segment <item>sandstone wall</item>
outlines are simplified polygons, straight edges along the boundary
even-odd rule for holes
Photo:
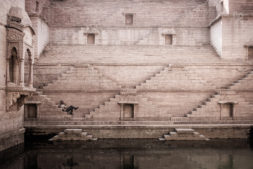
[[[50,5],[43,8],[42,16],[48,24],[50,28],[50,42],[58,44],[87,44],[87,33],[96,33],[95,44],[110,45],[164,45],[164,34],[174,34],[173,41],[173,45],[201,45],[209,43],[209,35],[207,27],[209,19],[208,6],[206,0],[197,1],[193,0],[189,1],[184,0],[176,1],[175,0],[167,1],[162,0],[156,1],[139,0],[137,1],[115,1],[105,0],[96,2],[88,0],[82,1],[75,1],[70,0],[66,1],[51,1]],[[129,13],[133,14],[133,25],[125,25],[125,14]]]
[[[7,15],[9,11],[9,10],[12,6],[16,7],[25,8],[25,1],[23,0],[0,0],[1,5],[0,16],[0,70],[0,122],[0,151],[2,150],[18,144],[22,142],[23,138],[22,134],[20,135],[19,129],[22,128],[22,120],[23,116],[22,110],[17,112],[6,112],[6,90],[5,92],[6,86],[6,51],[7,47],[6,36],[6,30],[5,26],[7,23]]]
[[[233,16],[229,16],[227,17],[223,17],[222,20],[222,28],[223,26],[222,35],[223,35],[222,40],[222,46],[223,44],[222,51],[222,57],[226,59],[238,59],[238,58],[242,59],[246,59],[248,58],[247,53],[247,49],[244,45],[249,42],[252,41],[253,35],[253,19],[252,17],[242,16],[237,16],[231,17]]]
[[[158,72],[162,71],[162,66],[125,65],[99,65],[88,68],[82,67],[69,69],[68,66],[58,67],[46,65],[36,66],[35,82],[39,87],[41,83],[48,83],[47,77],[58,77],[43,88],[44,93],[53,101],[55,106],[61,99],[72,105],[81,107],[76,111],[74,117],[82,117],[100,105],[104,105],[102,109],[93,113],[94,119],[107,120],[112,120],[119,119],[120,106],[118,102],[126,100],[135,101],[140,105],[135,115],[135,119],[150,120],[155,120],[161,118],[168,118],[169,115],[179,117],[185,115],[200,104],[204,100],[208,98],[215,91],[234,82],[249,71],[250,66],[244,65],[197,65],[179,66],[167,71]],[[119,86],[128,87],[135,87],[139,92],[133,97],[118,96]],[[51,114],[40,114],[45,118],[49,119],[56,116],[53,111]],[[154,107],[156,108],[154,112],[146,113]],[[245,86],[237,87],[237,90],[243,90]],[[63,117],[65,113],[60,113],[62,114],[59,118]],[[249,93],[248,100],[251,99]],[[139,98],[144,98],[144,100]]]
[[[95,44],[100,45],[165,45],[164,34],[171,33],[175,34],[173,38],[173,45],[180,45],[197,46],[205,44],[209,44],[209,32],[207,28],[162,28],[164,27],[146,28],[142,27],[138,28],[130,28],[122,27],[114,28],[100,28],[96,29]],[[53,44],[64,44],[79,45],[83,45],[87,44],[87,37],[86,33],[89,28],[85,27],[80,27],[76,28],[50,28],[50,42]]]
[[[223,3],[214,0],[210,0],[209,3],[210,6],[216,6],[217,16],[222,16],[210,25],[210,37],[211,43],[214,47],[220,56],[225,59],[244,59],[244,60],[248,59],[247,53],[247,49],[245,46],[247,43],[252,42],[252,38],[253,38],[252,34],[253,26],[252,21],[253,3],[249,1],[245,0],[237,1],[238,0],[223,1]]]
[[[4,25],[0,25],[0,35],[1,33],[0,40],[0,65],[1,69],[0,70],[0,103],[1,101],[0,108],[0,115],[4,114],[5,113],[6,105],[6,99],[5,101],[6,95],[5,89],[6,85],[6,45],[7,47],[6,40],[6,27],[5,29]]]
[[[253,2],[249,0],[239,0],[241,1],[235,0],[229,0],[229,2],[230,14],[241,13],[247,14],[248,13],[252,13],[253,11]]]
[[[38,59],[40,55],[48,43],[49,41],[49,28],[45,22],[41,18],[37,17],[31,17],[32,24],[36,35],[34,38],[34,58],[36,58]]]
[[[207,19],[208,13],[207,8],[207,4],[206,0],[182,0],[178,1],[174,0],[167,1],[163,0],[151,0],[153,1],[145,0],[136,0],[138,1],[122,0],[117,1],[107,0],[98,1],[90,0],[67,0],[63,1],[51,1],[50,6],[44,9],[43,15],[50,26],[60,27],[87,26],[97,26],[97,25],[105,27],[125,26],[125,13],[134,13],[134,22],[132,26],[144,27],[165,26],[197,27],[203,27],[207,26]]]
[[[50,4],[50,0],[25,0],[25,8],[27,12],[31,17],[31,15],[34,16],[39,16],[43,10],[43,8],[49,5]]]

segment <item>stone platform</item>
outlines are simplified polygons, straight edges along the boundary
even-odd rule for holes
[[[92,135],[94,135],[99,139],[156,139],[160,137],[166,133],[175,132],[175,128],[179,129],[183,129],[190,128],[196,132],[200,133],[198,136],[202,134],[207,138],[212,139],[246,139],[248,136],[249,129],[253,124],[189,124],[183,125],[185,124],[169,125],[68,125],[64,124],[52,125],[40,124],[42,125],[26,126],[27,133],[34,135],[46,135],[57,134],[67,129],[81,129],[87,132]],[[183,134],[180,130],[177,131],[181,134],[178,135]],[[194,132],[188,131],[192,134]]]

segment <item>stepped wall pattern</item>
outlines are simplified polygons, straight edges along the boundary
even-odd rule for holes
[[[80,107],[80,109],[76,111],[74,118],[85,119],[89,119],[93,118],[99,120],[103,119],[114,120],[120,120],[120,107],[121,97],[125,98],[124,94],[118,94],[126,88],[126,96],[129,89],[132,90],[130,102],[139,102],[141,96],[150,102],[151,108],[144,109],[135,115],[135,119],[150,120],[155,120],[163,118],[168,119],[173,116],[178,117],[184,117],[187,112],[198,106],[198,103],[207,98],[215,91],[225,84],[233,83],[236,78],[244,77],[249,68],[237,66],[227,66],[229,67],[220,66],[219,70],[220,74],[216,74],[217,69],[210,66],[199,66],[200,68],[196,69],[197,66],[175,66],[171,65],[167,66],[145,66],[146,69],[140,69],[144,66],[131,66],[92,66],[88,65],[74,68],[70,66],[56,79],[52,82],[45,85],[42,91],[53,101],[55,106],[62,99],[68,103]],[[141,70],[146,73],[145,80],[140,80],[139,76],[135,77],[133,76],[133,72],[137,72]],[[127,77],[127,74],[132,78],[132,82],[125,81],[120,81],[120,77],[125,76]],[[155,115],[153,116],[149,116],[145,115],[145,110],[153,110]],[[213,117],[219,114],[219,106],[217,102],[216,108],[212,110],[217,113],[209,117]],[[203,71],[209,72],[210,78],[206,78],[206,74],[200,76]],[[114,72],[118,72],[118,70],[122,70],[119,72],[126,72],[118,75],[114,74]],[[225,79],[223,77],[228,74],[229,69],[230,78]],[[159,111],[155,110],[152,106],[153,104]],[[193,116],[190,113],[187,117]],[[185,106],[180,106],[183,102]],[[75,82],[75,86],[71,84]],[[237,101],[245,101],[240,99]],[[153,72],[150,68],[149,67],[153,68]],[[215,74],[218,76],[211,76]],[[130,72],[126,71],[130,69]]]
[[[176,125],[186,125],[181,128],[195,128],[189,125],[199,125],[198,127],[210,128],[214,126],[220,128],[226,126],[228,131],[232,131],[231,126],[238,125],[240,129],[252,123],[253,90],[252,85],[252,60],[251,56],[252,36],[252,24],[251,3],[244,11],[246,0],[239,4],[232,0],[228,1],[224,0],[224,6],[217,0],[117,0],[66,0],[62,1],[44,0],[41,7],[36,10],[32,0],[27,0],[27,7],[30,15],[41,19],[48,25],[49,42],[35,62],[34,71],[34,85],[37,90],[33,96],[27,99],[27,103],[36,103],[38,108],[38,119],[26,119],[25,125],[36,128],[41,126],[60,132],[67,128],[78,128],[87,130],[91,134],[95,133],[103,138],[128,138],[128,133],[130,138],[157,138]],[[60,100],[64,100],[67,104],[80,107],[70,116],[57,107]],[[210,134],[205,131],[198,132],[190,131],[187,139],[206,140],[200,133]],[[184,133],[182,139],[180,135],[172,139],[185,140]],[[137,131],[146,131],[141,134]],[[98,131],[104,127],[103,132]]]

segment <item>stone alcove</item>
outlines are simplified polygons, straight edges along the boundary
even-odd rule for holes
[[[132,101],[133,102],[129,101],[122,101],[118,103],[120,106],[120,120],[133,120],[135,118],[136,108],[138,104],[138,102]]]
[[[33,87],[33,36],[35,35],[30,19],[27,14],[23,9],[17,7],[13,7],[9,10],[7,23],[6,27],[7,31],[7,45],[6,70],[7,89],[6,87],[7,95],[7,101],[6,110],[14,110],[13,108],[19,109],[23,104],[25,96],[29,95],[30,93],[36,91]],[[25,74],[27,74],[29,78],[25,79]],[[25,65],[27,65],[27,69],[25,69]]]
[[[87,45],[93,45],[98,44],[97,40],[98,41],[99,30],[97,28],[93,27],[87,27],[84,31],[84,41],[86,42],[83,42]]]
[[[19,66],[18,62],[19,63],[17,54],[17,50],[14,46],[11,50],[11,54],[9,60],[9,70],[8,68],[9,73],[8,71],[9,77],[8,75],[9,79],[8,80],[12,83],[13,83],[17,84],[19,80]]]
[[[219,101],[220,107],[220,119],[234,119],[235,115],[235,106],[237,103],[238,102],[230,101]]]
[[[161,35],[160,44],[161,45],[175,45],[176,43],[176,33],[174,29],[160,29],[159,31]]]

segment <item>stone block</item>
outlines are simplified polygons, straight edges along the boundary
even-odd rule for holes
[[[64,133],[68,134],[72,134],[79,135],[82,133],[82,129],[66,129],[65,128]]]

